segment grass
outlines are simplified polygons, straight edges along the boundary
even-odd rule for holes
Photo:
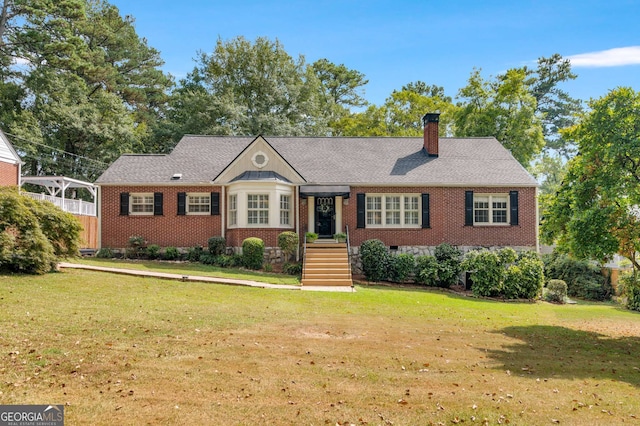
[[[70,259],[70,262],[75,263],[105,267],[110,267],[128,269],[135,269],[168,273],[207,276],[219,277],[254,281],[275,284],[300,285],[300,281],[298,277],[294,276],[235,268],[223,268],[199,263],[183,262],[151,261],[118,259],[80,258]]]
[[[358,287],[356,293],[318,293],[177,282],[76,270],[42,276],[0,276],[0,401],[4,404],[66,404],[65,414],[68,424],[239,424],[421,425],[430,424],[636,424],[640,415],[640,361],[640,316],[609,304],[554,305],[543,303],[503,303],[469,298],[434,290]]]

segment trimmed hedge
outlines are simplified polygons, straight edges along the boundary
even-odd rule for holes
[[[215,236],[208,239],[208,250],[211,255],[216,256],[220,255],[225,254],[226,248],[226,238],[219,236]]]
[[[251,237],[246,239],[242,242],[243,262],[247,268],[256,270],[261,269],[264,259],[265,243],[259,238],[255,237]]]
[[[547,290],[544,297],[547,302],[559,303],[564,304],[567,297],[567,284],[562,280],[552,279],[546,284]]]
[[[299,238],[297,233],[290,231],[286,231],[278,234],[278,247],[281,249],[285,256],[285,261],[290,261],[291,255],[295,252],[299,245]]]

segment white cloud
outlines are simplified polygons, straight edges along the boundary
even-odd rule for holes
[[[632,65],[636,65],[640,64],[640,46],[628,46],[630,47],[615,48],[602,51],[592,52],[569,56],[566,58],[570,60],[572,67],[610,67]]]

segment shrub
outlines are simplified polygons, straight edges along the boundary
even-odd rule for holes
[[[306,232],[305,236],[307,244],[308,243],[312,243],[316,240],[318,239],[318,234],[317,234],[313,232]]]
[[[567,284],[563,280],[551,279],[547,284],[547,290],[544,296],[544,299],[549,302],[558,303],[565,303],[567,296]]]
[[[146,246],[146,242],[143,236],[131,236],[128,241],[128,245],[125,251],[125,257],[130,258],[140,258],[142,254],[144,254]]]
[[[263,266],[263,271],[266,272],[273,272],[273,265],[270,263],[265,263]]]
[[[148,259],[158,259],[160,256],[160,246],[156,244],[151,244],[146,248],[145,252]]]
[[[363,273],[368,281],[381,281],[388,278],[388,274],[389,254],[386,247],[383,242],[377,239],[371,239],[363,242],[360,247],[360,257],[361,257]]]
[[[209,265],[214,265],[216,264],[217,256],[215,256],[208,252],[203,252],[200,256],[200,260],[199,260],[202,264]]]
[[[190,261],[191,262],[198,262],[200,261],[200,257],[204,254],[204,251],[202,246],[192,246],[194,247],[190,247],[187,251],[186,260]]]
[[[284,263],[283,268],[283,272],[290,275],[301,275],[302,271],[302,264],[300,263]]]
[[[255,237],[251,237],[246,239],[242,242],[243,260],[244,266],[250,269],[254,269],[256,270],[261,268],[264,260],[264,254],[265,246],[263,240]]]
[[[513,248],[509,247],[505,247],[497,251],[497,253],[499,260],[502,265],[506,266],[515,262],[518,258],[518,254]]]
[[[415,257],[411,254],[402,253],[395,255],[389,255],[389,277],[391,281],[399,283],[404,283],[415,270]]]
[[[458,248],[446,243],[442,243],[435,248],[434,255],[438,263],[438,271],[437,273],[438,285],[445,288],[448,288],[458,283],[461,270],[461,261],[462,253]]]
[[[165,260],[178,260],[180,257],[180,253],[176,247],[167,247],[161,257]]]
[[[227,255],[223,254],[215,257],[214,264],[218,266],[227,268],[230,267],[243,266],[243,259],[242,255],[232,254],[234,255]]]
[[[600,267],[588,261],[574,259],[567,255],[554,253],[543,257],[545,265],[545,276],[549,279],[559,279],[566,282],[569,296],[593,300],[607,300],[611,297],[612,291],[611,285],[602,274]]]
[[[534,299],[540,296],[544,283],[544,265],[543,263],[535,252],[525,252],[520,254],[517,260],[517,265],[521,271],[520,275],[520,279],[516,296],[517,298]]]
[[[278,246],[283,252],[285,257],[285,261],[289,261],[292,255],[297,249],[299,245],[299,238],[297,233],[290,231],[286,231],[278,234]]]
[[[438,263],[435,257],[428,255],[416,257],[415,281],[420,284],[424,284],[428,286],[436,286],[438,282]]]
[[[640,276],[636,275],[638,273],[628,272],[620,275],[619,286],[621,291],[621,295],[626,298],[626,307],[631,310],[640,311]]]
[[[493,297],[500,296],[510,299],[522,298],[529,299],[534,299],[540,294],[544,281],[544,265],[535,253],[526,252],[520,255],[510,248],[505,248],[496,252],[487,250],[477,250],[467,253],[463,262],[463,268],[469,271],[473,282],[472,291],[476,296],[488,296]]]
[[[54,254],[61,257],[70,256],[76,256],[79,254],[80,240],[80,234],[82,230],[82,226],[78,220],[71,214],[62,210],[50,202],[38,202],[27,197],[32,208],[38,220],[43,233],[53,246]]]
[[[211,255],[216,256],[220,255],[225,254],[226,248],[226,238],[219,236],[215,236],[208,239],[208,250]]]
[[[36,201],[24,195],[19,194],[17,188],[0,188],[0,268],[17,272],[35,273],[40,274],[54,270],[60,256],[76,255],[78,251],[81,225],[73,215],[64,212],[50,203]]]
[[[499,295],[502,289],[501,285],[504,275],[504,267],[497,253],[489,250],[473,250],[466,254],[462,264],[462,268],[470,272],[470,277],[473,282],[472,291],[474,295],[494,297]]]
[[[509,265],[506,269],[504,276],[504,280],[502,284],[502,296],[508,299],[534,299],[539,296],[544,282],[543,265],[541,261],[529,258],[518,259],[517,263]]]
[[[109,248],[101,248],[96,252],[95,256],[98,258],[106,259],[110,259],[114,257],[114,255],[113,251]]]

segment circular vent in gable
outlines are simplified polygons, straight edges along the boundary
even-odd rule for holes
[[[261,151],[257,151],[252,157],[252,161],[253,165],[260,169],[266,166],[269,160],[269,159],[265,153]]]

